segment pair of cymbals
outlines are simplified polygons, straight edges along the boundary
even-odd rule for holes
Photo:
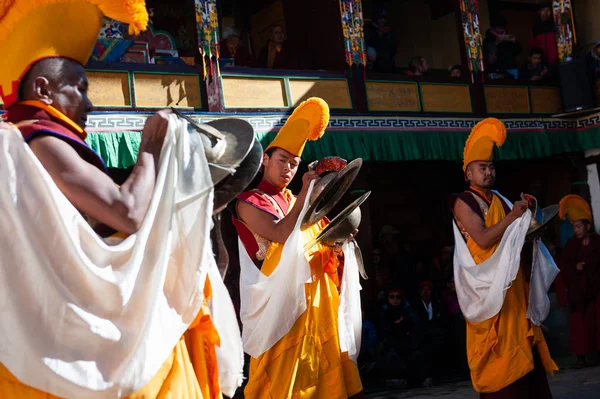
[[[252,126],[244,120],[233,118],[218,119],[204,124],[199,124],[192,119],[176,110],[172,110],[176,115],[188,122],[188,132],[197,134],[204,148],[215,190],[213,204],[214,213],[220,212],[226,205],[247,188],[259,171],[262,159],[263,150],[261,144],[256,138]]]
[[[309,203],[309,207],[301,225],[303,229],[312,226],[328,214],[341,199],[352,184],[359,172],[362,165],[362,159],[358,159],[348,162],[338,157],[329,157],[309,165],[309,169],[315,170],[322,178],[313,189]],[[367,192],[337,215],[315,239],[304,248],[308,249],[320,242],[328,246],[338,242],[344,242],[358,228],[361,219],[360,206],[369,196],[371,192]]]

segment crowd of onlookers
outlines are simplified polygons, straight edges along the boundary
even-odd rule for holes
[[[539,8],[536,21],[531,30],[529,38],[527,62],[519,66],[517,61],[523,50],[523,46],[509,30],[506,18],[499,16],[491,19],[490,28],[485,31],[483,39],[483,46],[484,76],[485,80],[513,79],[537,81],[555,79],[558,75],[557,66],[559,62],[556,28],[550,4],[541,4]],[[399,72],[396,63],[396,40],[392,30],[387,23],[385,10],[378,10],[373,13],[372,21],[365,27],[365,40],[367,48],[368,67],[370,71],[381,73],[394,73]],[[406,69],[401,72],[407,75],[418,76],[431,74],[430,66],[427,60],[421,56],[415,56],[408,63]],[[598,43],[586,57],[587,62],[590,68],[591,78],[600,78],[600,43]],[[453,65],[448,68],[448,77],[457,79],[462,76],[463,70],[461,65]]]
[[[415,256],[409,247],[400,247],[398,239],[398,232],[390,226],[385,226],[380,233],[379,248],[374,251],[375,278],[377,287],[377,301],[371,301],[371,305],[364,311],[361,352],[359,358],[359,365],[364,383],[368,386],[398,388],[405,387],[426,386],[453,378],[468,379],[468,368],[466,360],[466,326],[458,304],[453,278],[453,246],[445,246],[433,257]]]

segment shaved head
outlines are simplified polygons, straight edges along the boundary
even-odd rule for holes
[[[92,104],[87,96],[88,82],[83,66],[77,62],[66,58],[54,57],[43,59],[34,64],[21,81],[19,88],[19,101],[30,100],[37,100],[54,107],[60,111],[81,127],[84,128],[88,113],[92,110]]]

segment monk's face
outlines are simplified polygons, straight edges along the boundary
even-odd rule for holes
[[[276,187],[283,190],[291,181],[294,177],[296,173],[301,160],[300,157],[297,157],[282,149],[276,148],[270,156],[265,153],[263,156],[264,178]]]
[[[495,167],[493,162],[476,161],[470,164],[467,169],[467,179],[470,183],[470,184],[476,188],[483,189],[489,189],[493,188],[495,182],[496,174]]]
[[[51,93],[52,105],[67,116],[81,127],[85,128],[88,113],[92,110],[93,106],[88,96],[88,82],[84,68],[79,64],[73,62],[66,68],[64,68],[61,80],[54,83],[55,88]]]
[[[574,236],[578,239],[582,239],[586,237],[589,233],[591,229],[591,225],[588,221],[584,220],[579,220],[573,223],[573,228]]]

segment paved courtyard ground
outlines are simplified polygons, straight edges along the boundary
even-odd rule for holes
[[[553,377],[549,377],[549,381],[554,399],[596,399],[600,398],[600,367],[595,367],[578,370],[569,369],[557,372]],[[404,398],[419,399],[424,398],[457,399],[477,399],[478,395],[473,391],[469,382],[462,382],[424,389],[406,390],[395,392],[382,392],[365,395],[370,399],[391,399]]]

